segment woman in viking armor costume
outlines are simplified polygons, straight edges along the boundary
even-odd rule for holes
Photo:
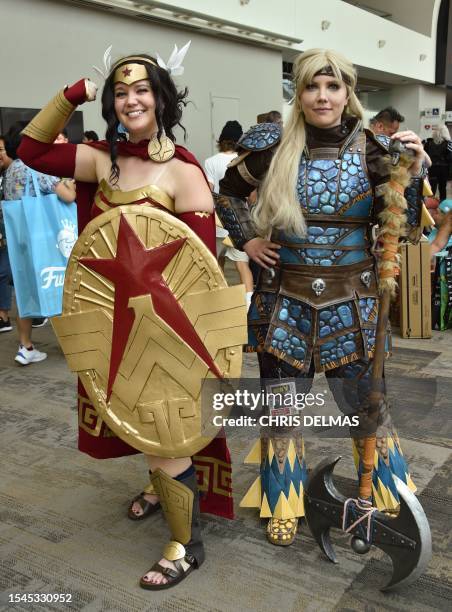
[[[166,210],[186,223],[215,254],[215,230],[212,196],[202,171],[193,156],[185,148],[174,145],[173,128],[180,123],[186,92],[178,93],[167,67],[147,54],[122,58],[107,71],[102,97],[102,114],[107,123],[106,141],[80,145],[52,143],[78,105],[95,99],[97,88],[93,82],[83,79],[61,91],[26,127],[19,154],[26,164],[38,170],[82,181],[78,190],[79,230],[92,218],[119,205],[136,203]],[[198,492],[195,471],[190,457],[168,458],[148,456],[152,485],[144,502],[147,514],[161,506],[170,528],[172,540],[165,548],[162,558],[140,579],[140,586],[150,590],[172,587],[205,560],[200,528]],[[82,450],[98,457],[117,456],[137,452],[117,437],[100,420],[94,438],[82,431],[79,443]],[[79,384],[79,393],[85,405],[90,403],[83,388]],[[93,445],[105,443],[97,455]],[[141,511],[132,506],[131,510],[138,515]]]
[[[379,266],[372,250],[372,228],[387,215],[391,189],[403,193],[404,187],[392,181],[388,154],[389,138],[375,136],[363,127],[363,109],[355,93],[356,73],[350,61],[334,51],[312,49],[299,56],[293,66],[296,91],[291,114],[283,130],[276,124],[260,124],[250,129],[237,144],[239,153],[221,183],[216,209],[233,242],[262,267],[248,315],[250,351],[258,351],[261,379],[295,379],[298,392],[309,392],[315,372],[324,372],[335,400],[343,413],[360,416],[360,425],[350,430],[358,474],[363,471],[362,442],[368,432],[365,424],[374,347],[378,301],[377,279],[385,275],[385,266],[395,264],[397,247],[383,257]],[[298,518],[304,516],[303,492],[306,485],[307,472],[302,434],[296,429],[268,428],[246,459],[246,463],[260,463],[260,475],[243,499],[241,506],[260,508],[260,517],[268,518],[267,535],[270,542],[277,545],[291,545],[296,533]],[[373,503],[380,509],[397,512],[398,496],[393,474],[414,489],[385,400],[379,408],[375,465],[372,480]],[[419,138],[409,130],[393,136],[412,150],[411,183],[406,192],[410,194],[407,218],[413,228],[420,223],[423,149]],[[244,200],[258,186],[258,203],[251,217]]]

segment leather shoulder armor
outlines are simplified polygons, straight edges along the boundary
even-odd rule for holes
[[[389,151],[389,147],[391,139],[390,137],[382,134],[375,134],[371,130],[366,128],[365,130],[366,136],[376,144],[380,149],[386,153],[390,152]]]
[[[282,131],[280,125],[275,123],[262,123],[251,127],[240,139],[237,144],[239,148],[249,151],[264,151],[278,144],[281,138]]]

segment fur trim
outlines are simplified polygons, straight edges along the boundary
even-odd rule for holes
[[[398,285],[396,280],[394,280],[396,279],[392,277],[390,278],[380,278],[379,281],[379,289],[382,294],[385,290],[389,290],[391,296],[395,295],[397,293],[397,289]]]
[[[397,166],[390,166],[390,181],[383,186],[384,207],[379,216],[380,228],[377,235],[382,248],[377,251],[379,255],[377,264],[379,275],[379,292],[389,289],[391,296],[395,296],[397,285],[395,278],[399,272],[400,257],[397,252],[398,240],[406,223],[406,215],[407,203],[403,194],[410,181],[410,177],[407,167],[413,161],[401,159]]]

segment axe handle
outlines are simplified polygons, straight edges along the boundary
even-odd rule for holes
[[[369,397],[369,420],[375,419],[375,429],[378,424],[378,415],[380,402],[383,396],[382,392],[386,334],[387,326],[389,317],[390,301],[390,289],[384,289],[380,298],[376,332],[376,338],[374,354],[372,364],[371,387]],[[374,434],[364,438],[364,445],[362,457],[362,471],[359,483],[359,498],[369,500],[372,496],[372,478],[374,466],[374,460],[376,445],[376,429]]]

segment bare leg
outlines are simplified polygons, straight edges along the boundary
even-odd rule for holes
[[[32,345],[31,335],[32,331],[32,318],[27,318],[23,319],[18,316],[16,321],[19,337],[19,341],[21,345],[29,349]]]

